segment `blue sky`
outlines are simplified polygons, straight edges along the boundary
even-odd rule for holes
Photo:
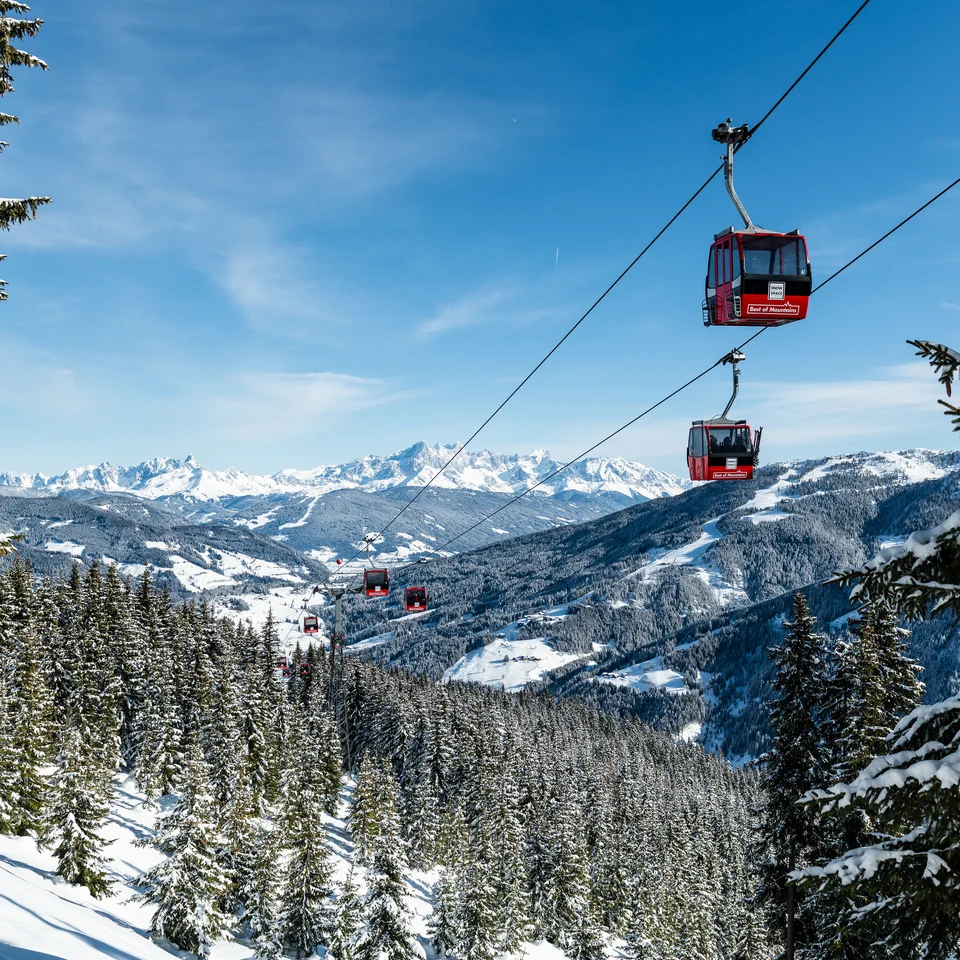
[[[33,11],[48,21],[30,48],[52,65],[48,73],[20,71],[8,108],[24,120],[0,161],[6,197],[48,193],[55,203],[2,239],[11,299],[0,306],[4,470],[57,472],[81,463],[193,455],[206,465],[266,472],[388,452],[417,441],[462,441],[622,269],[719,161],[709,131],[721,118],[754,123],[851,12],[853,2],[621,3],[327,0],[208,0],[182,9],[154,0],[53,5],[38,1]],[[756,221],[773,229],[803,229],[820,280],[959,174],[960,4],[875,0],[738,157],[737,187]],[[960,188],[816,296],[808,319],[767,334],[749,349],[737,414],[764,425],[767,460],[869,449],[955,445],[929,377],[903,341],[916,336],[960,344]],[[718,358],[743,336],[701,326],[702,274],[712,233],[734,222],[735,213],[718,179],[479,439],[476,445],[506,452],[543,448],[570,457]],[[680,473],[688,422],[723,409],[730,374],[718,370],[604,449]]]

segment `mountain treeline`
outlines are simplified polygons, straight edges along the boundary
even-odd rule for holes
[[[142,897],[155,907],[153,933],[199,955],[230,932],[254,942],[259,956],[308,955],[321,943],[342,960],[408,957],[413,948],[403,897],[403,869],[436,870],[431,934],[436,952],[467,960],[487,960],[533,936],[549,939],[578,959],[601,960],[605,932],[627,938],[638,957],[707,960],[741,956],[758,925],[751,912],[747,844],[758,785],[754,777],[631,720],[616,720],[579,701],[436,683],[347,659],[332,688],[329,657],[318,647],[295,651],[289,681],[281,677],[273,622],[258,631],[215,617],[204,603],[176,605],[144,575],[136,584],[96,565],[60,581],[36,580],[27,565],[14,558],[0,577],[0,830],[35,837],[54,851],[60,875],[101,895],[110,888],[110,869],[102,834],[119,770],[132,773],[148,801],[175,793],[174,807],[160,816],[154,845],[166,857],[142,879]],[[334,883],[327,815],[342,812],[345,795],[358,863],[347,884]]]

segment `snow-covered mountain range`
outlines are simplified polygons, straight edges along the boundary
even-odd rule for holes
[[[146,499],[176,498],[195,502],[288,493],[306,493],[316,497],[335,490],[354,489],[372,493],[402,486],[421,486],[427,483],[458,448],[458,444],[417,444],[387,456],[366,456],[348,463],[305,470],[285,469],[271,475],[250,474],[236,469],[208,470],[194,459],[155,458],[134,466],[120,467],[105,463],[72,469],[51,478],[43,474],[0,474],[0,486],[39,491],[49,495],[72,490],[87,490],[100,493],[129,493]],[[538,489],[545,496],[612,495],[622,498],[625,504],[681,493],[690,483],[667,473],[622,458],[596,458],[584,459]],[[542,450],[523,455],[465,450],[434,484],[437,488],[515,494],[553,472],[561,465]]]

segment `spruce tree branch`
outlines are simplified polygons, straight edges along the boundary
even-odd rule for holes
[[[9,230],[12,224],[26,222],[36,218],[37,209],[41,206],[51,203],[51,197],[31,197],[22,199],[0,199],[0,228]]]
[[[951,396],[951,383],[960,368],[960,354],[945,345],[922,340],[908,340],[907,343],[917,348],[917,355],[929,360],[930,364],[938,374],[938,379],[944,384],[948,396]]]
[[[28,37],[35,37],[44,23],[42,19],[22,20],[5,16],[0,16],[0,37],[21,40]]]
[[[40,58],[28,53],[27,51],[13,47],[8,44],[2,44],[0,48],[4,47],[2,55],[2,61],[5,66],[11,66],[38,67],[43,70],[49,69],[48,64]]]

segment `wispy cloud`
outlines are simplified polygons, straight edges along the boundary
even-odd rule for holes
[[[211,266],[211,272],[227,293],[240,307],[251,326],[258,329],[289,335],[315,335],[319,325],[327,326],[341,322],[343,317],[337,305],[331,285],[311,276],[307,255],[293,247],[274,241],[264,241],[255,246],[245,245],[229,253],[223,263]]]
[[[0,353],[3,357],[3,389],[0,393],[0,408],[30,416],[49,417],[81,423],[91,416],[96,405],[94,392],[81,374],[63,362],[64,358],[39,348],[33,348],[12,340],[7,340],[0,344]]]
[[[942,302],[941,307],[949,310],[956,311],[960,311],[960,303],[948,302]]]
[[[420,322],[416,328],[416,335],[422,339],[427,339],[455,330],[487,324],[492,325],[532,323],[556,315],[555,307],[535,304],[538,299],[542,302],[547,299],[547,290],[538,284],[527,287],[521,285],[491,286],[469,293],[449,303],[439,306],[432,316]]]
[[[389,384],[384,381],[333,373],[299,373],[249,372],[231,378],[223,393],[209,398],[207,407],[223,432],[237,439],[264,440],[305,435],[330,424],[332,417],[340,417],[387,403],[393,398]]]
[[[860,439],[883,435],[908,427],[919,417],[934,419],[937,414],[936,401],[943,391],[931,375],[928,365],[922,362],[910,362],[878,370],[875,377],[858,380],[775,383],[754,383],[750,391],[751,413],[759,421],[775,422],[784,434],[797,443],[834,438],[846,438],[855,443]]]
[[[412,181],[426,174],[449,169],[476,167],[496,148],[499,139],[497,130],[509,108],[502,105],[438,94],[412,95],[342,89],[291,94],[287,136],[299,146],[297,152],[302,170],[309,170],[313,184],[341,201],[349,197],[362,196]]]

